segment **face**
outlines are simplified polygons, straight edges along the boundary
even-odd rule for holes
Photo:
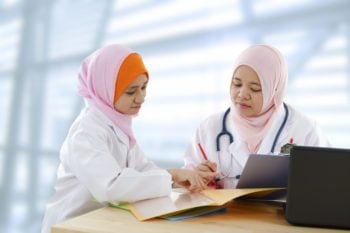
[[[261,85],[257,73],[253,69],[248,66],[242,65],[237,68],[233,76],[230,93],[231,93],[231,100],[238,113],[240,113],[242,116],[249,117],[257,116],[261,111],[263,103],[263,98]]]
[[[124,92],[115,103],[115,108],[120,112],[127,115],[134,115],[138,113],[145,99],[146,93],[146,89],[148,80],[146,75],[145,74],[141,74],[128,86]]]

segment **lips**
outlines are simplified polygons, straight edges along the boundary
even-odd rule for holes
[[[246,104],[242,103],[237,103],[240,108],[242,109],[246,109],[250,108],[250,106]]]

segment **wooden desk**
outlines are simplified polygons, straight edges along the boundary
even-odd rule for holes
[[[142,222],[138,221],[130,212],[124,210],[108,207],[96,210],[86,214],[66,221],[53,227],[52,233],[113,233],[139,233],[143,232],[150,233],[212,233],[216,232],[220,233],[231,232],[239,233],[256,232],[262,233],[266,232],[273,233],[281,232],[285,233],[294,232],[306,233],[339,232],[350,232],[345,230],[340,230],[320,228],[299,227],[288,224],[284,218],[283,210],[280,206],[275,204],[259,203],[243,201],[235,201],[227,204],[228,209],[227,213],[217,214],[211,216],[201,217],[175,222],[159,219],[154,219]]]

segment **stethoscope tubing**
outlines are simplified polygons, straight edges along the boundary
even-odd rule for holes
[[[220,149],[220,138],[225,135],[229,137],[229,140],[230,144],[234,142],[234,138],[232,134],[227,130],[226,124],[226,120],[228,115],[230,111],[230,108],[228,108],[225,112],[223,118],[222,124],[222,128],[221,132],[217,135],[216,140],[216,149],[219,153]],[[277,143],[281,133],[283,130],[285,126],[289,116],[289,111],[288,107],[284,102],[283,105],[285,111],[285,115],[282,123],[278,130],[273,142],[270,152],[273,153],[275,149]]]

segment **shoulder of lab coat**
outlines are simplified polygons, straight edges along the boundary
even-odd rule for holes
[[[80,115],[71,128],[62,151],[62,159],[76,177],[90,192],[95,199],[100,202],[116,202],[120,201],[133,202],[139,200],[167,195],[171,192],[171,176],[167,171],[160,169],[151,162],[147,160],[137,144],[134,148],[128,149],[127,136],[109,121],[109,119],[96,109],[90,108],[86,108]]]
[[[275,147],[274,154],[279,154],[281,147],[290,142],[291,139],[293,139],[293,143],[297,145],[312,146],[328,146],[330,145],[327,138],[315,121],[310,118],[306,115],[297,110],[293,107],[291,105],[287,104],[289,115],[285,126],[282,130]],[[277,132],[280,128],[285,117],[285,113],[283,105],[278,111],[272,124],[270,129],[263,140],[259,149],[258,153],[265,154],[271,153],[271,148],[276,137]]]
[[[296,145],[315,146],[331,146],[331,145],[327,137],[315,120],[297,110],[290,105],[288,105],[290,112],[290,119],[288,123],[286,132],[290,135],[287,136],[294,139],[293,140]]]

